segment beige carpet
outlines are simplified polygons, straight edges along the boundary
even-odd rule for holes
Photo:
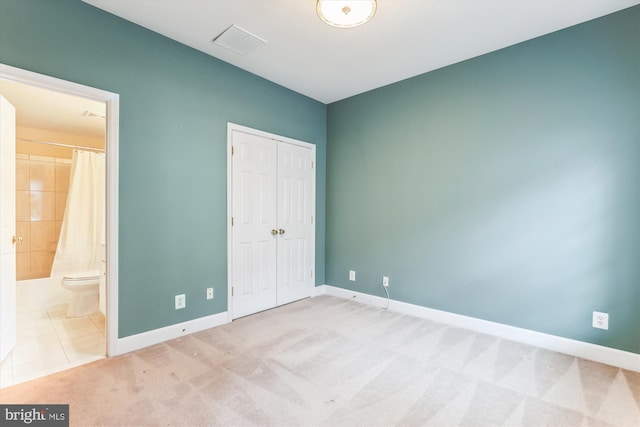
[[[324,295],[234,321],[233,323],[114,358],[106,359],[24,384],[0,390],[0,403],[69,403],[71,425],[241,426],[246,425],[273,426],[556,426],[561,427],[640,426],[640,374],[506,340],[451,327]]]

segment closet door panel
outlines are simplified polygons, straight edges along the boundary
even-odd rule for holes
[[[233,279],[232,294],[234,319],[276,306],[276,266],[277,236],[271,233],[276,227],[276,200],[277,144],[274,140],[241,132],[234,132],[233,137],[232,175],[233,201],[233,242],[232,246],[233,268]]]
[[[277,257],[277,305],[284,304],[310,296],[314,285],[312,252],[310,247],[313,243],[313,235],[314,231],[313,218],[312,188],[313,182],[312,149],[284,142],[279,142],[278,146],[277,209],[279,235]]]

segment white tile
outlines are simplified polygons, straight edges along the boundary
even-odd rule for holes
[[[28,345],[32,343],[40,341],[42,342],[46,342],[59,340],[56,331],[50,323],[40,328],[36,328],[17,331],[16,338],[16,343],[20,345]]]
[[[61,340],[70,340],[93,334],[100,332],[92,320],[87,316],[83,317],[71,318],[55,318],[51,319],[56,332]]]
[[[106,321],[105,317],[101,312],[100,314],[92,315],[90,317],[96,327],[103,336],[105,336],[106,325]]]
[[[106,354],[106,341],[104,335],[104,316],[100,314],[76,318],[66,318],[67,304],[51,305],[48,310],[28,309],[18,309],[17,335],[16,346],[0,367],[0,388],[36,378],[96,360],[104,358]]]
[[[69,363],[65,353],[60,345],[60,349],[51,351],[51,348],[45,352],[42,352],[41,357],[24,364],[14,364],[14,381],[20,381],[21,379],[38,377],[41,373],[43,375],[53,370],[63,370]]]
[[[17,308],[16,313],[16,318],[17,324],[33,320],[44,319],[48,320],[48,315],[46,310],[42,309]]]
[[[43,319],[37,319],[26,321],[21,322],[17,322],[16,327],[16,332],[18,340],[22,338],[35,338],[41,336],[52,334],[55,334],[55,330],[51,321],[47,318]]]
[[[39,324],[48,323],[52,323],[46,310],[22,310],[18,309],[16,312],[17,317],[16,321],[16,325],[18,328],[23,327],[30,327]]]
[[[78,362],[87,359],[92,359],[98,356],[106,356],[106,344],[104,336],[98,332],[93,334],[70,340],[62,340],[62,345],[67,355],[67,357],[71,363]]]
[[[50,318],[57,317],[66,318],[66,314],[68,310],[69,305],[68,301],[63,303],[53,304],[48,307],[47,310],[48,313]]]
[[[60,342],[56,335],[48,335],[38,338],[17,342],[17,343],[13,351],[13,358],[14,368],[19,365],[34,363],[36,363],[41,360],[45,360],[49,358],[54,358],[58,355],[65,355],[64,351]]]

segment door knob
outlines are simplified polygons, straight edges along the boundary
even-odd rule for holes
[[[275,236],[276,235],[278,234],[278,230],[274,229],[271,230],[271,235]]]
[[[278,231],[280,235],[284,235],[285,234],[285,230],[283,229],[279,229],[279,231]]]
[[[12,243],[22,243],[23,239],[23,237],[21,236],[15,236],[15,234],[12,238]]]

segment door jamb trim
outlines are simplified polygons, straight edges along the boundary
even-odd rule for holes
[[[61,79],[48,75],[30,71],[0,63],[0,78],[59,92],[106,103],[106,133],[105,137],[106,169],[106,209],[107,281],[106,349],[107,356],[111,357],[119,354],[118,348],[118,262],[119,194],[119,94]]]

